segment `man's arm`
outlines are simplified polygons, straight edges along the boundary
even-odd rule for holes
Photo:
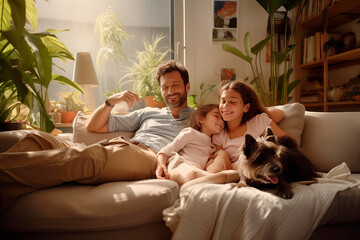
[[[87,126],[87,130],[91,132],[108,132],[108,125],[107,125],[110,113],[111,113],[112,107],[111,107],[104,103],[95,110],[92,114],[89,121]],[[140,102],[142,101],[140,97],[136,94],[130,91],[125,91],[113,95],[108,98],[108,102],[110,105],[114,105],[119,103],[122,102],[126,102],[129,108],[133,108],[135,101]]]

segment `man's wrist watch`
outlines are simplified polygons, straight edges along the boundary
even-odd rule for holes
[[[105,102],[105,103],[108,107],[112,108],[116,105],[115,104],[111,104],[108,100],[107,98]]]

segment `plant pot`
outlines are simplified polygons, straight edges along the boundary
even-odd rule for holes
[[[145,104],[147,107],[151,107],[162,108],[166,106],[165,102],[161,101],[157,101],[154,96],[147,96],[143,99],[145,100]]]
[[[7,131],[15,130],[19,130],[23,128],[23,123],[21,122],[0,122],[0,132]]]
[[[61,114],[61,122],[64,123],[72,123],[77,114],[77,111],[62,111]]]

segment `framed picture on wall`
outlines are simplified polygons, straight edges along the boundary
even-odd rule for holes
[[[238,28],[237,26],[238,6],[238,0],[212,0],[212,42],[214,43],[233,42],[237,42],[238,36],[237,32]]]

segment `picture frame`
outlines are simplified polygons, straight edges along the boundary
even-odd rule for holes
[[[238,39],[238,25],[237,21],[238,17],[238,7],[239,5],[238,0],[212,0],[212,44],[220,44],[226,42],[232,42],[237,43]]]

